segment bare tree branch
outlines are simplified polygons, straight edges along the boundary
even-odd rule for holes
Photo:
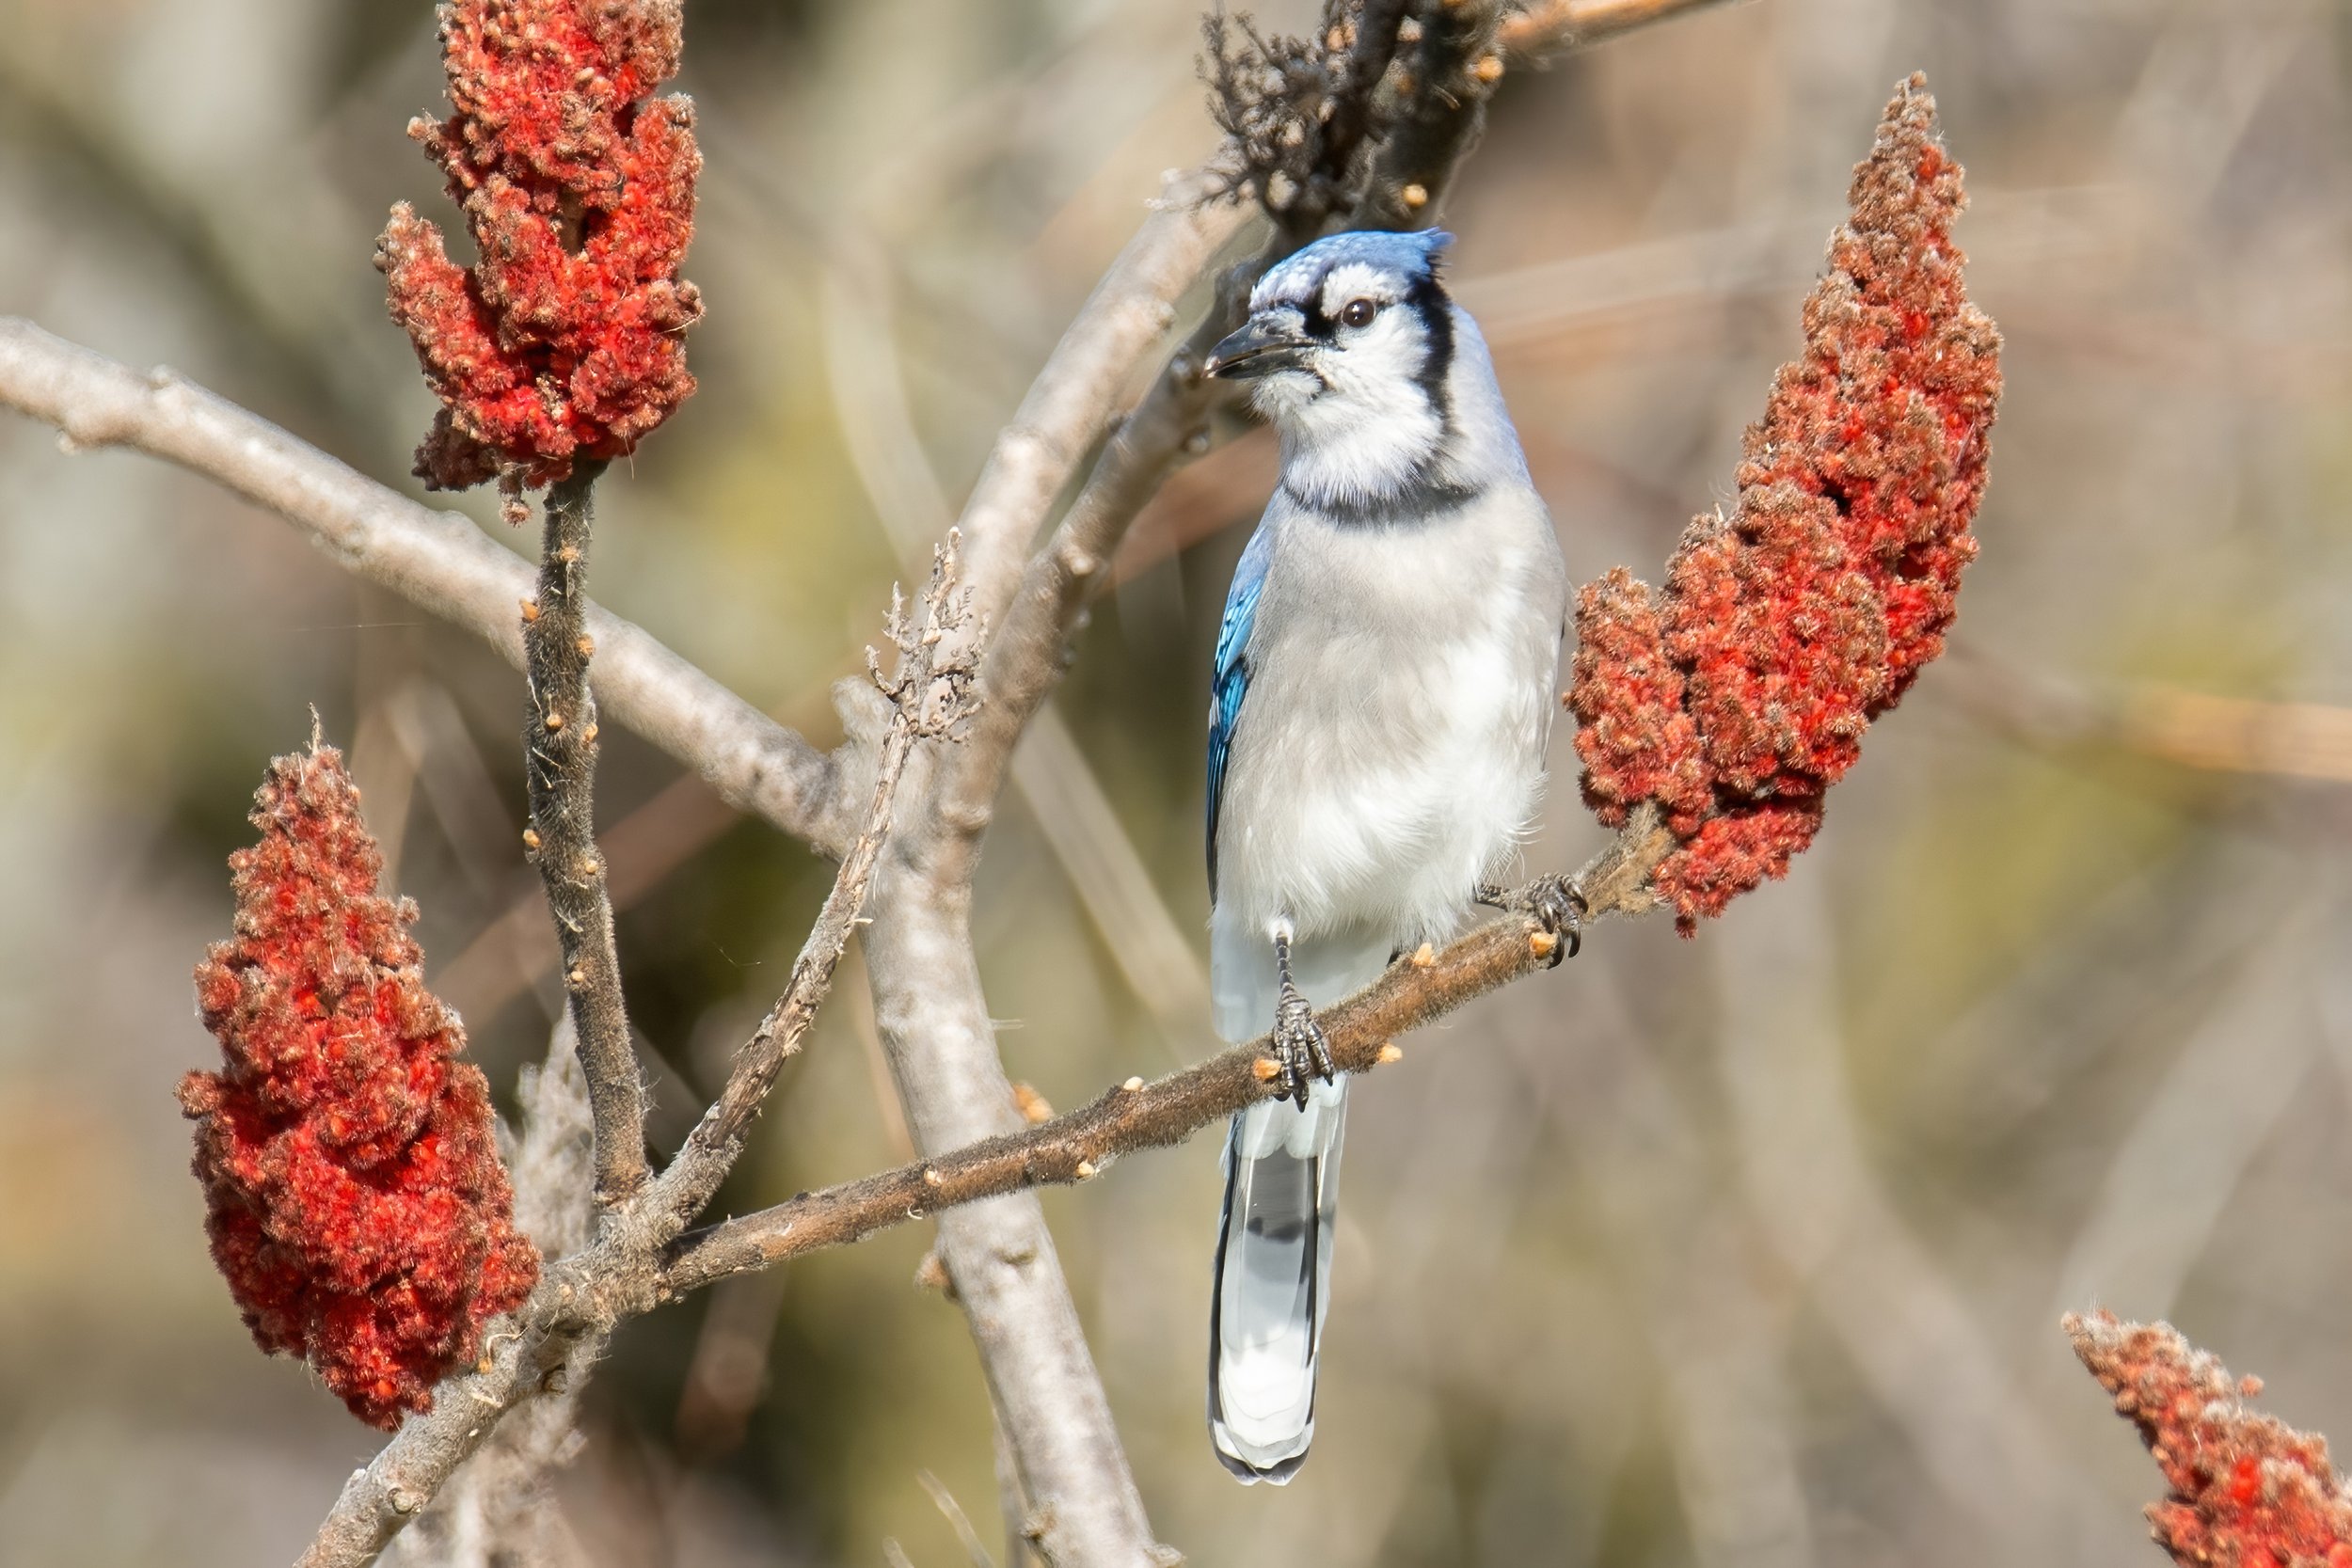
[[[529,570],[461,517],[423,509],[249,414],[172,376],[147,377],[16,322],[0,326],[0,401],[61,427],[77,445],[126,444],[183,464],[302,525],[349,567],[487,638],[519,666],[523,657],[513,608],[529,591]],[[1180,180],[1087,303],[998,446],[965,513],[980,604],[1006,596],[1046,510],[1114,414],[1120,387],[1168,328],[1175,300],[1248,215],[1235,205],[1203,202],[1203,182]],[[845,847],[848,809],[837,767],[625,622],[591,610],[587,626],[602,651],[597,689],[611,714],[697,768],[731,801],[837,853]],[[1021,1258],[1024,1272],[1058,1301],[1069,1335],[1055,1355],[1090,1386],[1100,1419],[1074,1429],[1073,1450],[1109,1451],[1123,1478],[1124,1466],[1039,1215],[1026,1237],[995,1237],[988,1255]],[[344,1521],[396,1497],[421,1506],[410,1462],[392,1454],[374,1481],[337,1512]],[[539,1372],[563,1364],[569,1350],[548,1351],[549,1330],[525,1337]],[[565,1347],[599,1338],[593,1317],[566,1331]],[[983,1032],[984,1071],[1001,1081],[992,1038]],[[984,1023],[975,974],[969,995]]]
[[[1004,1196],[941,1214],[936,1247],[967,1320],[1030,1509],[1026,1528],[1047,1561],[1106,1568],[1149,1568],[1165,1560],[1152,1531],[1035,1195],[1007,1188]],[[935,834],[895,839],[876,880],[864,947],[872,984],[878,1030],[918,1151],[936,1155],[1023,1126],[999,1055],[971,943],[969,878],[932,876],[922,856],[942,847]]]
[[[1360,153],[1381,129],[1380,94],[1410,13],[1421,8],[1419,0],[1325,0],[1314,32],[1305,37],[1267,35],[1247,15],[1229,16],[1222,5],[1211,8],[1202,23],[1212,117],[1228,139],[1216,163],[1231,189],[1250,191],[1279,227],[1278,249],[1287,252],[1317,237],[1333,216],[1355,206],[1365,172]]]
[[[732,1275],[855,1240],[911,1219],[1043,1184],[1064,1184],[1091,1179],[1121,1154],[1181,1142],[1267,1096],[1273,1068],[1264,1037],[1150,1084],[1132,1079],[1088,1105],[1041,1125],[991,1137],[894,1170],[830,1188],[682,1237],[669,1250],[659,1289],[669,1299]],[[1374,985],[1318,1014],[1339,1069],[1359,1074],[1397,1058],[1387,1053],[1395,1037],[1552,962],[1557,939],[1532,919],[1515,916],[1480,926],[1438,953],[1422,952],[1397,962]],[[1648,875],[1674,842],[1646,809],[1579,877],[1592,917],[1643,912],[1654,906]]]
[[[577,1424],[579,1394],[592,1358],[576,1350],[556,1387],[535,1390],[496,1428],[394,1543],[383,1560],[388,1568],[554,1568],[564,1528],[551,1483],[552,1472],[569,1462],[585,1440]],[[563,1258],[588,1244],[595,1227],[593,1118],[570,1017],[560,1015],[544,1065],[523,1068],[517,1090],[521,1132],[506,1155],[514,1180],[516,1221],[548,1258]]]
[[[624,1289],[640,1283],[624,1277],[628,1265],[623,1249],[610,1237],[548,1268],[531,1300],[520,1311],[493,1328],[484,1360],[475,1370],[438,1386],[431,1411],[408,1418],[368,1465],[352,1473],[310,1546],[297,1561],[297,1568],[364,1568],[430,1501],[506,1414],[534,1393],[561,1394],[581,1369],[598,1357],[613,1328],[626,1317]]]
[[[484,638],[519,670],[525,664],[516,605],[533,591],[532,568],[460,515],[421,506],[259,417],[164,369],[143,373],[15,318],[0,318],[0,404],[60,429],[70,451],[119,444],[186,467],[297,525],[343,567]],[[607,714],[702,775],[729,803],[835,854],[854,826],[839,808],[836,764],[631,623],[589,604],[585,622],[600,651],[596,689]]]
[[[1206,1025],[1206,977],[1186,939],[1107,801],[1089,763],[1048,706],[1039,709],[1013,757],[1010,780],[1135,992],[1174,1036],[1187,1039]],[[878,245],[851,232],[827,270],[826,357],[836,416],[861,482],[885,533],[901,558],[915,559],[949,528],[954,515],[919,433],[898,361],[894,302]]]
[[[605,865],[594,833],[594,788],[598,728],[587,677],[595,645],[585,627],[583,585],[593,522],[593,487],[605,464],[581,463],[546,497],[543,546],[536,594],[520,607],[531,710],[522,737],[532,821],[524,835],[530,857],[541,874],[561,952],[565,990],[595,1119],[595,1200],[603,1207],[627,1200],[649,1173],[644,1148],[644,1087],[632,1046],[622,990]]]
[[[780,1010],[744,1057],[663,1201],[617,1204],[591,1247],[556,1264],[477,1370],[450,1384],[344,1490],[305,1563],[361,1563],[417,1512],[507,1409],[584,1370],[618,1323],[677,1287],[687,1251],[662,1283],[655,1260],[715,1185],[837,958],[860,877],[871,873],[869,955],[882,1029],[919,1146],[935,1153],[1018,1129],[972,956],[968,876],[1013,742],[1052,686],[1072,619],[1136,512],[1184,453],[1203,448],[1217,395],[1198,373],[1202,349],[1226,326],[1254,267],[1226,278],[1212,317],[1117,434],[1044,554],[1030,551],[1051,507],[1112,423],[1126,380],[1169,327],[1176,300],[1248,217],[1237,206],[1209,200],[1214,176],[1180,179],[1088,302],[996,446],[962,516],[976,607],[992,620],[1018,602],[1025,622],[1018,660],[981,672],[990,702],[1008,698],[977,768],[901,747],[897,778],[908,796],[898,832],[861,852],[850,828],[859,781],[626,622],[579,604],[600,653],[596,691],[610,714],[699,770],[726,800],[850,860]],[[528,589],[529,570],[462,518],[420,507],[260,420],[164,372],[147,377],[19,323],[0,322],[0,401],[61,427],[72,445],[128,444],[192,468],[296,522],[348,567],[481,634],[520,666],[525,660],[512,609]],[[1008,1165],[913,1167],[915,1201],[879,1177],[898,1212],[943,1206],[940,1250],[972,1323],[1027,1509],[1021,1531],[1060,1563],[1152,1563],[1165,1555],[1152,1542],[1033,1195],[1041,1148]],[[1375,173],[1359,221],[1425,208],[1475,133],[1484,90],[1499,74],[1492,7],[1428,4],[1375,7],[1377,24],[1347,40],[1362,56],[1348,136]],[[1386,1036],[1529,970],[1543,958],[1549,934],[1503,920],[1425,964],[1412,962],[1329,1016],[1348,1064],[1377,1061]],[[1052,1152],[1077,1180],[1123,1148],[1173,1140],[1263,1094],[1253,1054],[1245,1050],[1198,1069],[1168,1105],[1138,1086],[1152,1116],[1131,1125],[1120,1101],[1093,1138]],[[1636,908],[1659,847],[1656,832],[1624,840],[1586,879],[1597,911]],[[1403,115],[1370,96],[1393,75]],[[1419,44],[1405,73],[1391,71],[1404,42]],[[587,727],[584,689],[564,721]],[[886,824],[890,791],[879,788],[870,806]],[[1412,10],[1418,33],[1379,20]],[[1600,7],[1556,6],[1585,22]],[[1651,5],[1646,21],[1687,7]]]
[[[1088,1180],[1126,1151],[1175,1144],[1265,1096],[1271,1073],[1260,1039],[1151,1085],[1131,1079],[1087,1107],[1029,1130],[993,1137],[676,1239],[658,1256],[637,1250],[622,1227],[610,1226],[590,1249],[551,1266],[531,1303],[496,1333],[483,1368],[440,1386],[433,1411],[411,1418],[368,1467],[354,1474],[298,1568],[359,1568],[419,1513],[504,1414],[534,1392],[560,1392],[597,1354],[618,1323],[702,1286],[938,1212],[946,1243],[948,1219],[993,1207],[1040,1184]],[[1371,987],[1319,1015],[1340,1069],[1359,1073],[1397,1059],[1389,1050],[1395,1037],[1550,963],[1558,940],[1532,920],[1514,916],[1480,927],[1443,950],[1403,959]],[[1647,878],[1673,840],[1646,814],[1629,826],[1579,877],[1593,918],[1642,912],[1654,905]],[[1047,1498],[1032,1497],[1024,1532],[1043,1544],[1051,1560],[1117,1560],[1053,1557],[1071,1531]],[[1167,1560],[1148,1544],[1133,1560],[1146,1565]],[[1000,1267],[1018,1271],[1028,1259],[997,1259]]]
[[[1029,1522],[1049,1561],[1143,1568],[1166,1559],[1152,1537],[1041,1211],[1032,1196],[1015,1195],[942,1219],[938,1251],[956,1286],[1031,1510]],[[1214,199],[1208,176],[1178,176],[1060,341],[994,448],[960,521],[976,606],[993,621],[1012,594],[1048,510],[1117,413],[1122,388],[1173,323],[1174,304],[1248,216],[1237,204]],[[967,827],[944,831],[934,789],[939,765],[928,757],[908,768],[900,826],[876,868],[865,942],[880,1036],[918,1149],[945,1150],[1019,1125],[972,955]]]
[[[1213,198],[1209,178],[1196,170],[1169,178],[1152,212],[1112,264],[1063,335],[994,446],[959,519],[964,552],[963,577],[983,617],[991,621],[1012,592],[1038,530],[1081,461],[1116,417],[1125,383],[1174,324],[1176,303],[1251,214],[1239,203]]]
[[[2188,690],[2156,682],[2104,690],[2087,689],[2002,662],[1973,648],[1953,648],[1952,690],[1963,706],[1989,725],[2031,745],[2058,749],[2109,748],[2199,770],[2342,784],[2352,783],[2352,706],[2271,702]]]

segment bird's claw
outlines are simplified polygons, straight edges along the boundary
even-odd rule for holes
[[[1319,1077],[1327,1083],[1333,1082],[1336,1070],[1327,1037],[1306,999],[1295,987],[1285,983],[1278,1005],[1271,1044],[1279,1071],[1275,1100],[1293,1100],[1302,1112],[1306,1109],[1311,1077]]]
[[[1530,917],[1556,940],[1547,967],[1556,968],[1563,958],[1576,956],[1581,950],[1582,918],[1590,905],[1573,879],[1560,874],[1540,877],[1513,890],[1488,884],[1477,889],[1477,902]]]

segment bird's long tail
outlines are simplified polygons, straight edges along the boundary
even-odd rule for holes
[[[1286,1101],[1262,1101],[1232,1118],[1225,1153],[1226,1189],[1216,1253],[1211,1320],[1208,1413],[1214,1447],[1227,1468],[1245,1481],[1287,1482],[1304,1460],[1313,1433],[1317,1361],[1327,1306],[1346,1088],[1344,1075],[1330,1084],[1313,1083],[1304,1111]]]

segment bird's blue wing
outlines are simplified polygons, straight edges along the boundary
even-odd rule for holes
[[[1252,623],[1272,555],[1271,531],[1263,523],[1246,547],[1236,567],[1223,612],[1215,656],[1207,768],[1207,855],[1212,899],[1216,890],[1217,836],[1223,785],[1231,745],[1248,683],[1250,666],[1247,655]]]

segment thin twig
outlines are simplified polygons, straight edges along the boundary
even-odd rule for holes
[[[1324,130],[1324,153],[1333,174],[1343,177],[1361,145],[1376,131],[1375,107],[1376,90],[1397,56],[1403,24],[1409,11],[1429,8],[1407,0],[1364,0],[1358,13],[1347,55],[1347,90],[1333,105],[1333,112]],[[1316,238],[1316,230],[1299,221],[1308,215],[1303,203],[1294,208],[1288,225],[1295,245]],[[1320,212],[1312,214],[1317,225],[1329,214]]]
[[[1133,989],[1161,1023],[1187,1038],[1206,1019],[1206,974],[1108,803],[1090,766],[1049,707],[1040,708],[1014,754],[1010,780]],[[891,290],[873,281],[886,270],[876,254],[848,254],[858,247],[847,242],[828,272],[827,361],[838,420],[864,489],[895,551],[916,560],[950,527],[953,511],[921,438],[898,363]]]
[[[2154,682],[2099,691],[2010,666],[1973,649],[1957,649],[1952,678],[1959,704],[1987,723],[2032,744],[2054,748],[2110,748],[2200,770],[2343,784],[2352,783],[2352,707],[2305,703],[2280,703],[2200,692]]]
[[[432,1409],[410,1418],[367,1465],[352,1474],[295,1568],[363,1568],[419,1514],[509,1411],[536,1393],[563,1393],[575,1370],[596,1359],[625,1312],[620,1285],[624,1256],[610,1235],[581,1252],[550,1266],[523,1309],[492,1326],[483,1361],[474,1370],[437,1386]]]
[[[453,1474],[383,1560],[387,1568],[449,1568],[500,1562],[537,1564],[559,1560],[548,1549],[564,1529],[552,1483],[554,1470],[567,1464],[586,1440],[577,1425],[580,1387],[593,1358],[576,1350],[561,1377],[519,1404]],[[544,1065],[523,1068],[517,1091],[521,1136],[507,1157],[513,1173],[516,1220],[548,1258],[564,1258],[588,1244],[594,1233],[592,1114],[567,1014],[558,1020]],[[745,1282],[753,1290],[769,1282]]]
[[[917,1480],[956,1535],[964,1549],[973,1568],[994,1568],[993,1561],[960,1503],[931,1471],[924,1469],[917,1472]]]
[[[743,820],[737,808],[718,797],[697,774],[684,773],[599,833],[598,844],[607,870],[607,894],[617,916],[658,890],[674,872]],[[502,911],[483,924],[465,948],[431,972],[434,991],[468,1019],[486,1020],[556,967],[561,955],[545,915],[544,895],[534,887],[509,900]],[[815,726],[829,711],[834,683],[859,666],[853,658],[838,658],[823,676],[769,712],[771,717],[796,729]],[[509,841],[510,830],[501,829],[501,846]]]
[[[895,599],[888,631],[900,655],[896,673],[887,678],[875,667],[875,683],[895,705],[895,719],[883,739],[863,829],[852,842],[780,998],[737,1056],[726,1085],[656,1186],[655,1200],[683,1226],[712,1198],[742,1150],[745,1137],[784,1062],[796,1053],[817,1016],[857,921],[891,824],[893,805],[907,761],[920,740],[955,737],[973,712],[976,655],[972,644],[959,641],[970,612],[955,577],[957,536],[951,530],[947,544],[935,549],[920,624],[909,624]]]
[[[633,1050],[622,990],[605,868],[594,829],[594,784],[598,728],[587,674],[596,645],[585,628],[583,586],[593,527],[593,488],[605,465],[590,461],[551,488],[546,500],[542,555],[535,596],[521,607],[531,705],[522,738],[532,819],[525,843],[542,879],[561,951],[564,979],[595,1121],[595,1193],[598,1205],[611,1206],[631,1196],[649,1174],[644,1146],[644,1087]]]
[[[532,568],[460,515],[422,506],[251,413],[166,369],[144,373],[14,318],[0,317],[0,404],[59,428],[67,451],[119,444],[173,462],[278,515],[305,531],[340,565],[484,638],[518,670],[525,663],[515,607],[533,591]],[[596,691],[607,714],[703,776],[728,803],[834,853],[851,824],[834,762],[636,626],[594,605],[586,605],[587,629],[599,646]]]
[[[1503,45],[1516,55],[1534,56],[1591,46],[1625,33],[1695,10],[1724,4],[1728,0],[1537,0],[1504,20],[1501,36]]]
[[[659,1289],[670,1299],[745,1270],[763,1268],[807,1252],[848,1243],[927,1213],[1045,1184],[1066,1184],[1090,1179],[1125,1152],[1177,1144],[1269,1095],[1271,1062],[1264,1037],[1150,1084],[1131,1079],[1087,1106],[1034,1127],[818,1192],[680,1238],[669,1251]],[[1483,925],[1441,950],[1403,958],[1372,986],[1317,1015],[1339,1069],[1360,1074],[1396,1058],[1387,1053],[1395,1037],[1550,963],[1557,940],[1530,918],[1515,916]],[[1654,906],[1647,877],[1675,841],[1646,814],[1622,832],[1579,877],[1593,918],[1642,912]]]

